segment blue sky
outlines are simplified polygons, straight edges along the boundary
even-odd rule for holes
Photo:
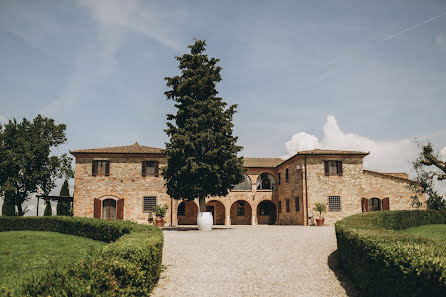
[[[297,148],[312,148],[311,136],[317,138],[320,147],[367,149],[382,157],[371,158],[367,164],[368,168],[386,171],[408,170],[408,161],[417,153],[412,140],[430,138],[439,151],[446,146],[446,3],[442,0],[356,1],[204,1],[37,1],[3,0],[0,4],[0,121],[13,118],[33,117],[40,113],[67,124],[68,143],[55,152],[64,152],[73,149],[132,144],[136,141],[147,146],[163,147],[167,139],[164,133],[166,113],[174,111],[172,102],[167,101],[163,94],[166,89],[164,77],[178,74],[176,56],[184,53],[195,38],[206,39],[208,46],[208,54],[221,60],[223,81],[218,86],[221,95],[229,104],[238,104],[238,112],[235,117],[235,132],[246,156],[273,157],[290,155]]]

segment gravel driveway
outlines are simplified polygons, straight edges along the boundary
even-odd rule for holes
[[[153,296],[301,296],[357,296],[355,291],[336,267],[336,258],[333,253],[336,249],[336,243],[334,227],[274,226],[232,226],[227,228],[222,227],[209,232],[198,232],[196,228],[180,227],[176,230],[164,230],[165,239],[163,257],[163,263],[166,267],[157,286],[153,292]]]

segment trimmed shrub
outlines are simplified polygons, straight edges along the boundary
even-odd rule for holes
[[[89,258],[73,263],[66,267],[61,267],[50,271],[45,275],[26,282],[17,294],[22,296],[148,296],[156,284],[160,276],[163,242],[163,236],[161,230],[153,226],[140,225],[127,221],[107,221],[98,219],[63,217],[0,217],[0,231],[14,231],[25,230],[57,232],[85,237],[111,243],[104,247],[100,255],[96,258]]]
[[[395,231],[417,226],[431,224],[446,224],[446,211],[427,210],[429,211],[413,210],[415,211],[397,211],[375,212],[354,215],[337,222],[335,226],[338,248],[339,265],[349,274],[361,291],[361,296],[446,296],[446,246],[436,241],[415,235],[401,233]]]

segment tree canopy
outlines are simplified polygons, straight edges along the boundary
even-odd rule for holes
[[[5,203],[12,204],[17,207],[17,215],[25,215],[22,206],[23,202],[29,199],[31,193],[36,193],[48,195],[55,186],[56,179],[66,177],[73,177],[73,172],[71,166],[71,159],[66,153],[59,156],[51,155],[51,149],[57,147],[66,141],[65,131],[67,127],[63,124],[55,124],[54,120],[39,115],[30,121],[25,118],[20,123],[14,119],[3,125],[0,124],[0,196],[3,196]]]
[[[419,144],[420,150],[418,157],[412,164],[417,175],[416,179],[416,183],[412,185],[412,188],[419,192],[423,192],[428,195],[427,206],[430,209],[446,209],[446,202],[443,197],[435,188],[435,181],[441,181],[446,180],[446,163],[439,158],[439,154],[434,152],[432,145],[429,141],[427,144]]]
[[[175,58],[179,61],[179,67],[182,75],[165,78],[170,89],[164,93],[168,100],[176,101],[177,114],[167,114],[167,127],[166,132],[170,140],[166,144],[166,153],[168,157],[168,163],[162,174],[166,181],[167,193],[175,199],[185,199],[192,200],[199,197],[200,211],[205,211],[205,198],[209,196],[226,196],[231,188],[243,180],[244,176],[243,160],[236,155],[243,147],[236,145],[237,137],[233,136],[233,116],[236,111],[236,105],[227,106],[223,99],[217,96],[216,83],[221,81],[221,67],[216,65],[220,59],[210,58],[204,54],[206,43],[197,39],[194,44],[188,46],[191,52]]]

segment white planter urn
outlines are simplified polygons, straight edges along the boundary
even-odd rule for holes
[[[213,228],[213,220],[212,213],[210,212],[199,212],[197,218],[198,231],[211,231]]]

